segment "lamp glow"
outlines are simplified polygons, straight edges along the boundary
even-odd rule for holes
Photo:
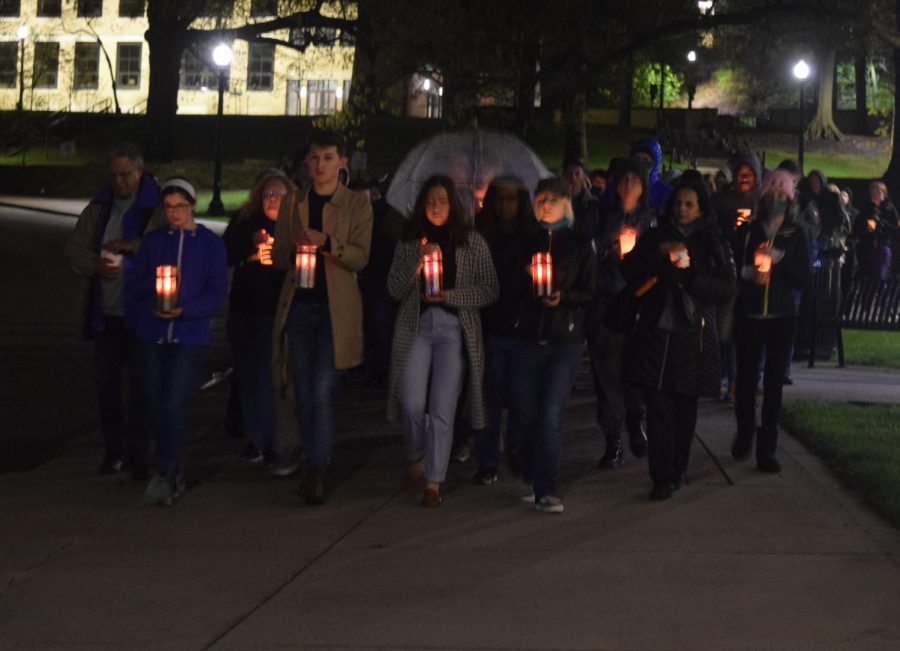
[[[797,62],[793,68],[793,74],[797,80],[803,81],[808,78],[810,73],[810,68],[808,64],[802,59]]]
[[[216,66],[223,68],[229,66],[233,58],[233,52],[231,48],[224,44],[218,44],[213,51],[213,60]]]

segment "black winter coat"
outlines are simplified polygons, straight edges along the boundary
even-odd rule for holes
[[[626,346],[625,380],[639,387],[671,391],[682,395],[718,397],[720,385],[720,358],[715,306],[726,304],[735,294],[735,270],[729,247],[711,216],[695,226],[687,236],[669,219],[665,219],[658,228],[647,231],[633,252],[625,257],[622,263],[622,272],[628,283],[624,291],[633,293],[655,276],[656,282],[641,298],[635,327]],[[688,250],[691,265],[686,269],[676,269],[660,246],[669,242],[682,242]]]
[[[519,259],[521,268],[527,283],[519,286],[525,288],[520,298],[515,323],[515,336],[554,343],[567,343],[581,341],[585,338],[584,323],[586,312],[595,296],[596,256],[589,241],[568,227],[551,232],[542,229],[524,240]],[[533,296],[527,271],[532,255],[537,252],[550,252],[552,259],[553,289],[560,292],[560,304],[553,308],[544,306],[541,299]]]
[[[741,227],[734,236],[733,243],[734,259],[738,274],[738,291],[734,314],[739,317],[792,317],[797,315],[794,292],[808,285],[811,274],[809,246],[805,230],[795,221],[786,221],[771,240],[772,246],[784,251],[784,256],[778,264],[773,264],[768,284],[760,285],[743,279],[740,274],[742,267],[754,264],[754,255],[760,245],[769,241],[762,225],[758,220]]]

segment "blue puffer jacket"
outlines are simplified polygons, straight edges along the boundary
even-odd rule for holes
[[[667,200],[672,191],[672,187],[659,178],[662,160],[662,150],[659,142],[654,137],[637,141],[631,146],[630,153],[631,158],[639,151],[647,152],[652,158],[653,162],[648,179],[648,195],[651,210],[658,215],[663,214]]]
[[[138,340],[146,342],[205,345],[209,343],[209,319],[227,294],[228,274],[225,247],[220,237],[202,225],[191,231],[167,227],[159,229],[145,236],[136,258],[131,290],[132,295],[138,306],[136,333]],[[179,318],[171,320],[160,319],[153,314],[156,304],[155,276],[158,265],[176,265],[179,270],[178,306],[183,310]]]

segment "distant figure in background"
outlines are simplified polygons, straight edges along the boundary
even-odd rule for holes
[[[592,193],[599,199],[607,189],[608,176],[605,170],[598,169],[590,172],[589,179],[590,177],[591,189]]]
[[[890,198],[885,184],[880,181],[874,181],[869,184],[869,201],[864,204],[854,226],[853,233],[857,243],[860,276],[869,281],[883,283],[890,277],[894,255],[894,239],[900,225],[897,210]]]
[[[564,162],[561,178],[569,185],[575,218],[575,224],[578,224],[579,233],[591,237],[590,232],[598,227],[600,208],[600,202],[591,189],[591,184],[586,174],[584,162],[579,158],[571,158]]]
[[[192,185],[184,178],[170,178],[161,185],[161,201],[169,226],[157,229],[145,237],[136,257],[134,273],[128,284],[137,306],[136,336],[140,348],[145,393],[151,425],[156,438],[156,470],[143,495],[144,505],[171,506],[186,490],[184,471],[188,439],[189,411],[192,398],[199,389],[210,339],[209,328],[210,319],[225,297],[228,287],[228,274],[225,248],[221,238],[204,226],[195,222],[193,213],[197,195]],[[172,265],[176,268],[177,288],[175,306],[167,309],[157,303],[157,272],[160,265]]]
[[[630,157],[648,166],[647,173],[647,199],[651,211],[655,217],[663,214],[668,198],[672,191],[672,186],[667,183],[660,178],[662,167],[662,149],[658,140],[655,137],[636,141],[630,148]]]
[[[108,155],[109,179],[82,212],[65,245],[65,258],[75,271],[86,278],[83,330],[86,337],[94,341],[94,358],[99,405],[100,429],[104,439],[105,453],[100,468],[101,475],[116,474],[129,466],[134,480],[146,480],[148,444],[140,374],[136,350],[135,331],[137,306],[127,287],[134,269],[134,257],[144,234],[164,224],[165,218],[159,207],[159,189],[153,177],[145,173],[141,151],[134,144],[124,143],[112,148]]]
[[[712,196],[713,210],[720,228],[726,237],[731,237],[737,228],[755,218],[755,210],[759,195],[759,190],[762,179],[761,166],[759,160],[755,155],[748,153],[739,153],[733,155],[729,160],[729,167],[732,173],[732,183],[725,189],[718,192]]]

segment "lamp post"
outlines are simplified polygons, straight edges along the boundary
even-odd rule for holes
[[[798,165],[801,176],[804,176],[804,119],[803,115],[804,93],[805,80],[809,77],[810,71],[809,65],[801,58],[793,68],[793,75],[799,82],[799,104],[798,108],[799,128],[798,155]]]
[[[23,102],[24,92],[24,70],[25,48],[25,41],[28,36],[30,31],[27,25],[22,25],[16,30],[20,45],[19,50],[19,95],[16,110],[22,113],[24,106]]]
[[[695,77],[693,73],[693,65],[691,65],[690,68],[687,90],[688,94],[688,110],[691,110],[696,91],[696,85],[694,81]],[[692,50],[687,53],[687,59],[689,63],[694,64],[697,59],[696,51]]]
[[[217,68],[218,76],[218,106],[215,133],[215,157],[213,195],[208,208],[208,213],[212,215],[222,215],[225,210],[221,197],[222,136],[223,107],[226,78],[226,72],[233,58],[233,53],[230,47],[224,44],[218,44],[213,51],[213,60]]]

